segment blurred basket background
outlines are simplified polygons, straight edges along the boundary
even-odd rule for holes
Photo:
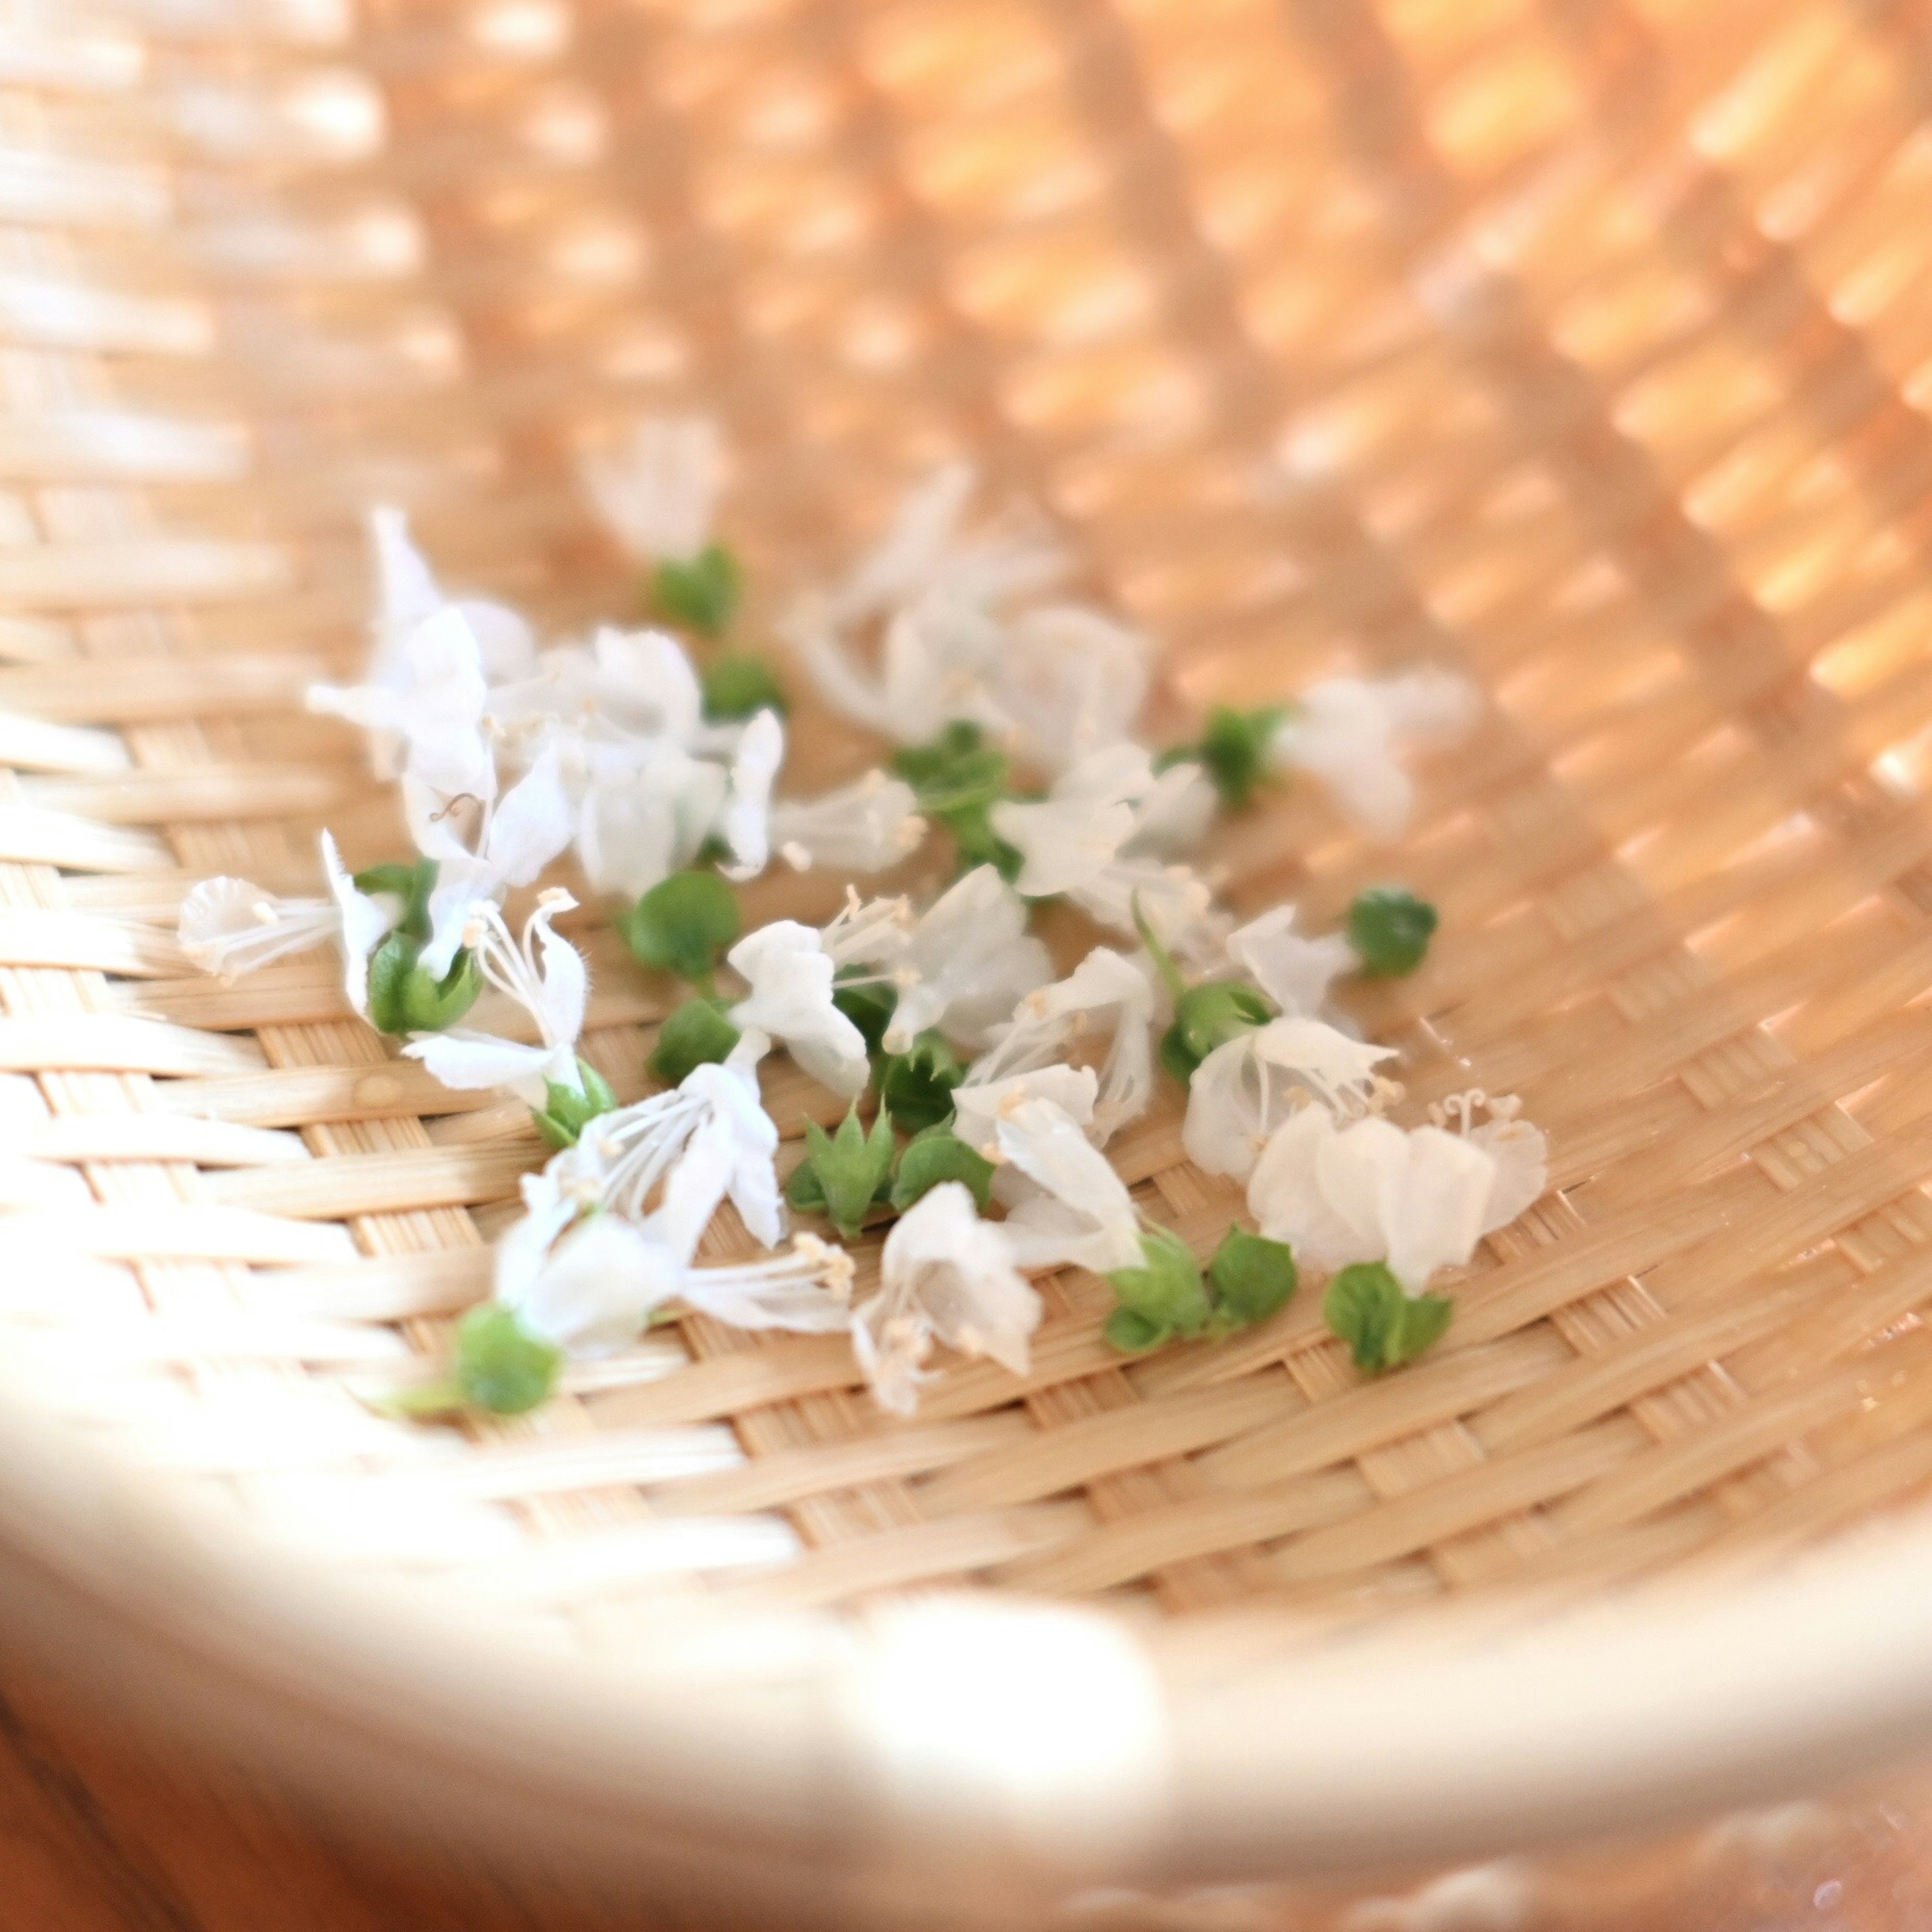
[[[488,1642],[616,1672],[667,1618],[858,1606],[935,1586],[1051,1593],[1102,1605],[1176,1673],[1508,1584],[1561,1598],[1721,1557],[1756,1560],[1918,1495],[1932,1479],[1932,818],[1922,798],[1931,714],[1932,10],[1910,0],[12,0],[0,36],[0,990],[9,1351],[38,1408],[228,1559],[428,1596]],[[752,570],[753,624],[874,532],[906,483],[956,454],[1058,521],[1096,596],[1162,640],[1166,716],[1276,696],[1339,667],[1460,666],[1492,700],[1478,741],[1430,767],[1418,835],[1399,854],[1365,850],[1310,796],[1284,797],[1226,832],[1230,898],[1333,914],[1361,884],[1396,876],[1440,904],[1444,936],[1426,970],[1359,1008],[1405,1054],[1413,1103],[1478,1083],[1550,1130],[1558,1191],[1486,1250],[1440,1353],[1381,1385],[1358,1383],[1307,1294],[1252,1337],[1125,1365],[1100,1342],[1100,1284],[1057,1280],[1030,1382],[956,1365],[908,1426],[874,1413],[838,1342],[747,1337],[695,1318],[575,1378],[541,1414],[459,1434],[380,1422],[355,1397],[424,1373],[539,1148],[522,1112],[442,1091],[345,1014],[327,961],[299,960],[226,988],[187,968],[171,934],[185,886],[215,871],[304,891],[324,822],[357,863],[393,856],[397,820],[348,731],[301,711],[303,686],[361,663],[370,593],[358,519],[372,500],[404,502],[446,582],[519,602],[551,633],[632,607],[635,591],[572,486],[573,454],[648,411],[700,407],[722,419],[734,454],[725,525]],[[639,1091],[662,995],[586,915],[595,986],[588,1052],[626,1096]],[[1237,1204],[1184,1164],[1171,1108],[1120,1144],[1156,1218],[1210,1243]],[[869,748],[819,718],[796,734],[800,788],[860,769]],[[813,903],[797,881],[760,887],[766,916]],[[0,1484],[32,1514],[35,1463]]]

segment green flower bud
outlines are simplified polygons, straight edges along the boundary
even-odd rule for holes
[[[1224,706],[1210,710],[1202,739],[1195,745],[1176,748],[1161,755],[1156,766],[1162,770],[1181,762],[1199,763],[1214,784],[1226,806],[1238,810],[1250,804],[1256,790],[1272,777],[1269,752],[1274,736],[1288,714],[1288,706],[1266,706],[1247,712]]]
[[[890,1200],[892,1171],[897,1150],[889,1109],[881,1107],[869,1135],[859,1120],[855,1109],[849,1112],[834,1136],[827,1136],[816,1122],[807,1121],[805,1129],[812,1180],[801,1180],[805,1166],[795,1172],[787,1192],[794,1205],[804,1207],[815,1201],[844,1239],[856,1239],[872,1208]]]
[[[1346,919],[1346,938],[1362,958],[1364,973],[1378,976],[1402,976],[1414,971],[1425,956],[1439,918],[1435,908],[1402,887],[1371,888],[1358,895],[1351,904]]]
[[[616,1096],[605,1080],[595,1069],[579,1058],[577,1064],[582,1090],[574,1090],[555,1082],[546,1082],[546,1105],[542,1110],[532,1109],[532,1118],[538,1130],[550,1146],[560,1150],[575,1145],[588,1121],[616,1108]]]
[[[1146,1348],[1175,1336],[1198,1336],[1208,1329],[1213,1314],[1200,1268],[1188,1246],[1169,1231],[1153,1228],[1142,1236],[1142,1266],[1117,1270],[1106,1275],[1124,1310],[1137,1318],[1138,1325],[1119,1322],[1118,1332],[1144,1337],[1135,1346]],[[1108,1340],[1115,1340],[1115,1324],[1109,1322]]]
[[[671,874],[643,895],[631,912],[617,921],[619,932],[634,956],[649,968],[670,972],[694,984],[707,985],[721,957],[737,939],[742,929],[740,905],[729,885],[715,872],[692,870]]]
[[[952,1132],[949,1121],[928,1127],[914,1137],[900,1156],[890,1198],[892,1208],[903,1214],[933,1187],[946,1181],[957,1180],[968,1187],[981,1214],[985,1212],[990,1201],[994,1168],[976,1150],[968,1145]]]
[[[740,1031],[727,1017],[719,1002],[700,998],[688,1000],[671,1013],[661,1024],[656,1046],[646,1064],[653,1076],[670,1086],[680,1084],[698,1065],[724,1061],[739,1042]]]
[[[953,1110],[953,1093],[964,1079],[965,1070],[944,1035],[934,1029],[919,1034],[908,1052],[886,1058],[879,1075],[880,1096],[899,1126],[916,1134],[949,1118]]]
[[[702,672],[703,710],[707,721],[718,724],[746,720],[769,709],[783,716],[788,713],[788,703],[770,665],[762,657],[748,652],[731,652],[714,659]]]
[[[1148,1353],[1171,1339],[1172,1333],[1127,1306],[1116,1307],[1103,1325],[1102,1336],[1110,1346],[1124,1354]]]
[[[1378,1374],[1415,1359],[1434,1344],[1448,1328],[1454,1309],[1448,1297],[1429,1295],[1411,1298],[1384,1263],[1364,1263],[1346,1268],[1336,1275],[1324,1300],[1324,1316],[1330,1330],[1349,1346],[1355,1365],[1368,1375]]]
[[[1160,1054],[1162,1066],[1184,1085],[1202,1061],[1218,1047],[1242,1034],[1266,1024],[1275,1017],[1274,1010],[1259,988],[1246,982],[1211,982],[1186,991],[1176,1001],[1175,1018],[1161,1041]]]
[[[424,941],[400,928],[392,932],[374,952],[369,962],[368,1012],[371,1023],[382,1032],[395,1035],[440,1031],[458,1022],[476,1002],[483,984],[479,964],[468,949],[459,949],[446,975],[437,981],[417,963]]]
[[[401,898],[405,910],[396,929],[421,942],[427,943],[431,932],[428,903],[440,873],[437,861],[422,858],[412,866],[388,862],[353,874],[352,882],[357,890],[371,896],[386,893]]]
[[[554,1345],[524,1330],[512,1310],[489,1303],[470,1310],[458,1328],[454,1377],[467,1402],[500,1415],[522,1414],[539,1406],[553,1390],[562,1365],[562,1354]]]
[[[833,1002],[835,1007],[851,1021],[864,1039],[868,1054],[876,1056],[881,1052],[884,1035],[896,1007],[897,992],[888,984],[877,982],[851,986],[834,986]]]
[[[1230,1228],[1209,1265],[1207,1276],[1213,1289],[1217,1324],[1230,1328],[1254,1325],[1276,1315],[1295,1293],[1299,1276],[1291,1247],[1234,1226]]]
[[[741,601],[742,571],[734,554],[723,545],[713,542],[688,560],[667,560],[658,564],[650,584],[650,602],[659,616],[711,638],[722,635]]]

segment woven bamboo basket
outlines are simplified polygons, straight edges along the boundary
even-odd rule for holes
[[[13,0],[0,32],[0,1058],[4,1090],[0,1509],[9,1625],[100,1683],[404,1826],[773,1911],[1023,1924],[1078,1892],[1365,1871],[1693,1816],[1872,1766],[1932,1735],[1932,1534],[1910,1510],[1932,1482],[1932,1168],[1931,578],[1932,12],[1902,0]],[[392,856],[398,820],[346,728],[303,712],[304,686],[360,665],[370,596],[361,512],[401,501],[446,580],[517,601],[554,633],[628,606],[635,592],[572,483],[575,455],[644,412],[698,406],[722,420],[735,456],[726,517],[764,620],[877,528],[908,482],[958,454],[1061,526],[1095,597],[1161,639],[1164,712],[1271,698],[1336,668],[1450,664],[1489,694],[1478,736],[1427,767],[1418,832],[1396,853],[1367,849],[1311,794],[1287,793],[1228,831],[1228,897],[1333,915],[1364,882],[1399,876],[1442,908],[1430,963],[1361,1008],[1420,1103],[1470,1084],[1519,1094],[1552,1139],[1554,1192],[1478,1258],[1442,1350],[1382,1383],[1358,1379],[1307,1294],[1251,1336],[1126,1364],[1101,1342],[1102,1284],[1056,1278],[1030,1378],[955,1364],[910,1424],[880,1417],[836,1339],[749,1337],[694,1317],[572,1379],[536,1416],[453,1431],[382,1420],[362,1400],[426,1372],[541,1149],[523,1111],[445,1092],[347,1014],[327,962],[298,959],[229,986],[192,973],[172,937],[185,887],[218,871],[306,891],[322,824],[358,863]],[[595,989],[586,1052],[626,1097],[641,1091],[660,994],[586,915]],[[1210,1243],[1234,1198],[1186,1166],[1171,1105],[1120,1143],[1127,1178],[1166,1222]],[[856,734],[817,717],[796,733],[801,783],[833,782],[870,761]],[[808,907],[810,880],[755,887],[766,916]]]

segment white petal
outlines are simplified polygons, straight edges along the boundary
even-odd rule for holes
[[[818,1282],[782,1275],[767,1280],[744,1278],[739,1270],[699,1268],[689,1270],[684,1278],[682,1297],[691,1307],[731,1326],[748,1330],[782,1330],[799,1333],[840,1333],[850,1328],[852,1316],[846,1304]]]
[[[1306,1016],[1290,1016],[1275,1020],[1257,1031],[1254,1048],[1258,1058],[1306,1085],[1326,1106],[1344,1108],[1365,1104],[1372,1093],[1379,1064],[1396,1056],[1395,1049],[1353,1039],[1323,1022]]]
[[[1318,1168],[1322,1150],[1335,1138],[1334,1122],[1324,1108],[1312,1106],[1300,1109],[1276,1130],[1255,1168],[1248,1186],[1248,1204],[1264,1236],[1291,1244],[1302,1264],[1328,1272],[1355,1263],[1380,1258],[1384,1248],[1378,1226],[1364,1232],[1353,1226],[1328,1202]]]
[[[1295,908],[1282,904],[1231,933],[1226,946],[1230,959],[1259,987],[1285,1016],[1313,1016],[1326,1004],[1332,980],[1359,963],[1347,940],[1338,933],[1310,939],[1294,932]]]
[[[1036,898],[1074,892],[1090,884],[1113,862],[1134,830],[1135,814],[1130,805],[1101,800],[1049,800],[1034,803],[1004,800],[994,806],[988,817],[995,832],[1021,853],[1024,862],[1015,887],[1024,897]]]
[[[578,476],[586,494],[617,540],[641,561],[686,561],[704,547],[723,476],[723,446],[716,424],[704,417],[645,418],[635,423],[628,438],[614,448],[586,452],[578,458]]]
[[[562,784],[558,753],[553,747],[540,754],[527,772],[497,803],[489,822],[483,855],[507,885],[520,886],[532,884],[570,842],[572,827],[570,806]]]
[[[1496,1176],[1495,1162],[1472,1139],[1426,1126],[1408,1134],[1405,1167],[1382,1177],[1382,1213],[1387,1233],[1390,1270],[1411,1295],[1420,1294],[1439,1267],[1466,1264],[1481,1233],[1484,1214]]]
[[[1028,1338],[1039,1324],[1042,1310],[1039,1295],[1014,1267],[1009,1245],[998,1228],[980,1219],[968,1190],[957,1182],[945,1182],[928,1191],[892,1228],[881,1256],[881,1273],[886,1295],[916,1304],[941,1340],[965,1353],[990,1356],[1016,1375],[1024,1376],[1029,1366]]]
[[[770,845],[770,812],[772,784],[786,754],[784,726],[775,710],[761,710],[746,726],[732,763],[729,794],[720,820],[722,833],[733,855],[734,864],[724,868],[726,876],[736,881],[745,881],[763,872],[769,860]]]
[[[996,1130],[1000,1114],[1006,1108],[1028,1099],[1048,1101],[1084,1129],[1092,1120],[1099,1088],[1098,1075],[1090,1068],[1053,1064],[987,1082],[969,1081],[954,1090],[957,1136],[978,1150],[997,1145]]]
[[[345,994],[356,1012],[367,1018],[368,964],[370,954],[398,922],[404,909],[393,893],[373,896],[361,893],[344,867],[332,834],[324,830],[320,842],[326,877],[340,920],[340,941],[344,958]]]
[[[1491,1156],[1496,1168],[1482,1215],[1481,1230],[1485,1234],[1512,1222],[1546,1191],[1549,1180],[1546,1138],[1540,1130],[1520,1119],[1493,1119],[1474,1129],[1468,1138]]]
[[[587,1002],[587,970],[584,957],[568,939],[551,931],[548,912],[540,911],[535,921],[542,965],[542,997],[535,1012],[544,1040],[553,1048],[574,1048],[582,1030]]]
[[[1135,1265],[1140,1256],[1138,1216],[1124,1183],[1104,1156],[1091,1145],[1076,1119],[1050,1101],[1030,1097],[1002,1108],[995,1120],[995,1141],[1003,1158],[1058,1201],[1088,1221],[1101,1240],[1108,1268]]]
[[[515,1305],[518,1319],[529,1330],[574,1354],[595,1354],[622,1348],[637,1339],[652,1310],[681,1292],[684,1274],[674,1256],[633,1225],[613,1214],[596,1214],[563,1236]]]
[[[554,1066],[554,1050],[541,1045],[527,1045],[483,1034],[452,1030],[418,1037],[404,1048],[406,1055],[421,1060],[441,1084],[458,1091],[500,1088],[512,1092],[534,1107],[542,1107],[547,1096],[547,1076]]]
[[[1150,652],[1148,639],[1093,610],[1076,605],[1052,605],[1026,612],[1011,626],[994,690],[1001,708],[1022,724],[1024,749],[1031,761],[1057,772],[1126,736],[1146,696]]]
[[[1256,1064],[1251,1034],[1228,1041],[1210,1053],[1191,1076],[1182,1142],[1190,1160],[1203,1171],[1245,1183],[1253,1172],[1259,1154],[1259,1072]]]

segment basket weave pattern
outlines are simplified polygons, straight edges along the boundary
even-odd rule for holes
[[[590,1641],[675,1576],[752,1602],[839,1604],[908,1586],[986,1581],[1173,1614],[1262,1599],[1351,1616],[1502,1582],[1578,1585],[1808,1537],[1932,1482],[1931,1204],[1931,818],[1918,796],[1931,703],[1926,104],[1932,73],[1924,8],[1804,0],[1070,0],[371,2],[353,28],[323,0],[139,0],[103,22],[24,6],[4,30],[0,382],[0,1066],[15,1070],[4,1181],[31,1264],[0,1290],[60,1402],[263,1531],[372,1568],[427,1566],[536,1630]],[[1106,1289],[1072,1273],[1051,1282],[1031,1378],[953,1364],[908,1425],[872,1410],[842,1340],[745,1336],[696,1318],[573,1378],[547,1411],[460,1436],[378,1421],[355,1398],[424,1373],[540,1148],[522,1110],[445,1091],[345,1014],[333,967],[311,957],[226,986],[192,974],[171,938],[182,892],[216,871],[309,891],[320,824],[361,864],[395,855],[398,826],[351,733],[302,712],[304,686],[358,668],[369,592],[356,520],[375,498],[405,501],[445,580],[520,601],[553,632],[624,607],[631,592],[572,488],[572,451],[642,410],[699,406],[724,422],[736,459],[727,524],[750,564],[758,620],[875,530],[904,484],[956,452],[1061,523],[1100,596],[1163,640],[1167,711],[1276,696],[1340,665],[1462,667],[1492,700],[1479,738],[1430,770],[1419,836],[1396,854],[1364,849],[1311,794],[1282,797],[1225,830],[1228,898],[1245,908],[1292,896],[1325,923],[1362,884],[1398,877],[1439,904],[1443,934],[1425,970],[1356,1007],[1405,1057],[1411,1108],[1470,1085],[1516,1094],[1552,1138],[1557,1192],[1484,1250],[1440,1352],[1380,1384],[1357,1379],[1309,1293],[1255,1334],[1126,1364],[1099,1339]],[[664,995],[587,915],[592,1060],[632,1096]],[[1210,1246],[1239,1202],[1184,1164],[1172,1096],[1118,1148],[1153,1217]],[[849,776],[872,748],[819,717],[797,730],[795,788]],[[761,885],[754,916],[809,908],[812,881]],[[778,1117],[815,1103],[780,1076]]]

